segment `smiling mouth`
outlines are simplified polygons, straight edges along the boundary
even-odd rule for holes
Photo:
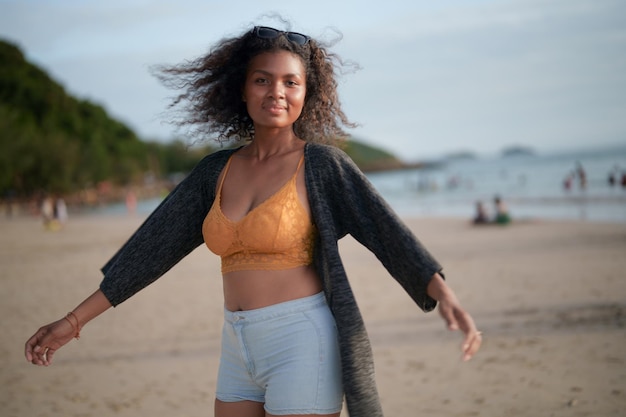
[[[269,113],[274,114],[279,114],[285,111],[286,109],[285,107],[277,105],[273,105],[266,107],[266,109]]]

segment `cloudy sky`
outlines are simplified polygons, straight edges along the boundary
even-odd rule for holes
[[[410,161],[466,150],[489,156],[510,145],[527,145],[541,152],[626,142],[626,1],[620,0],[417,0],[369,2],[365,0],[270,1],[160,0],[59,0],[55,1],[0,0],[0,38],[16,43],[31,61],[43,67],[72,94],[102,104],[111,115],[125,122],[144,139],[170,140],[177,132],[162,119],[171,92],[160,86],[148,70],[153,64],[171,64],[200,55],[221,37],[239,34],[255,24],[280,25],[276,20],[263,16],[275,11],[292,23],[292,29],[329,41],[340,31],[344,38],[332,49],[362,68],[340,78],[341,99],[350,118],[361,125],[350,133],[368,142],[385,148]]]

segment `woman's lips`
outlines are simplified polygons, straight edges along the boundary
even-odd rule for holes
[[[284,106],[276,105],[265,106],[266,111],[274,115],[278,115],[284,112],[286,109]]]

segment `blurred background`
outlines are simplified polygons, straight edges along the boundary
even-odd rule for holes
[[[106,212],[128,210],[128,198],[138,200],[137,210],[148,212],[210,147],[186,147],[194,140],[165,122],[164,111],[173,92],[160,85],[149,69],[156,64],[173,64],[200,56],[222,37],[241,34],[257,23],[292,30],[329,42],[347,64],[340,78],[341,98],[348,116],[360,125],[350,132],[355,142],[349,153],[402,215],[472,216],[476,201],[488,203],[499,194],[518,217],[543,217],[626,222],[626,151],[626,4],[618,0],[561,0],[337,2],[325,1],[310,2],[126,1],[116,0],[105,2],[69,0],[55,1],[0,1],[0,36],[3,46],[0,80],[0,186],[5,203],[27,199],[36,213],[45,197],[63,195],[71,208],[80,204]]]

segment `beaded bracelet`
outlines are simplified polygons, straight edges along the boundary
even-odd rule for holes
[[[64,317],[70,324],[73,329],[74,329],[75,333],[74,337],[77,339],[81,338],[80,337],[80,331],[81,329],[80,324],[77,317],[76,316],[73,312],[68,312],[66,316]],[[76,322],[76,326],[70,319],[70,317],[73,317]]]

